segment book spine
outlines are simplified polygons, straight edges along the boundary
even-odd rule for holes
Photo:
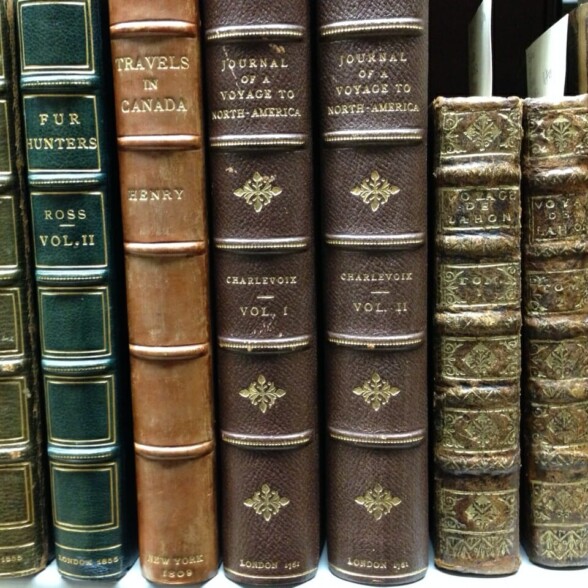
[[[48,492],[44,461],[45,447],[42,406],[41,401],[42,387],[39,369],[37,316],[35,304],[29,218],[26,202],[27,195],[24,177],[24,154],[22,150],[22,132],[17,73],[14,4],[10,1],[0,3],[0,123],[2,140],[0,144],[0,334],[0,486],[0,578],[15,577],[35,574],[46,566],[49,557]]]
[[[110,124],[106,45],[101,41],[105,23],[104,3],[97,0],[83,0],[74,3],[63,0],[44,1],[16,0],[21,62],[20,70],[40,326],[41,356],[45,388],[53,522],[58,569],[64,576],[81,579],[97,578],[114,579],[123,576],[136,557],[134,534],[134,479],[127,449],[130,418],[128,403],[128,378],[124,353],[125,317],[120,290],[120,275],[117,254],[117,229],[112,155],[114,134]]]
[[[435,365],[434,369],[435,467],[435,562],[439,567],[472,574],[503,574],[515,572],[519,566],[519,483],[520,449],[519,445],[521,350],[520,162],[522,105],[518,98],[438,98],[433,103],[435,148],[435,264],[436,284],[434,326]]]
[[[526,527],[524,537],[529,560],[550,567],[587,566],[588,562],[588,365],[586,353],[588,338],[588,313],[587,282],[588,250],[586,246],[588,191],[588,95],[560,99],[527,99],[524,104],[525,137],[522,162],[523,171],[524,343],[525,386],[524,391],[524,432],[526,463],[524,481]]]
[[[139,549],[143,576],[151,581],[169,584],[202,583],[217,574],[219,560],[217,530],[213,397],[210,340],[208,251],[202,125],[201,66],[198,1],[175,0],[147,3],[112,0],[110,4],[110,24],[125,252],[139,520]]]
[[[268,2],[210,0],[204,7],[214,237],[220,424],[222,444],[223,516],[223,557],[225,573],[233,581],[250,584],[300,583],[312,577],[317,569],[320,543],[315,292],[313,230],[313,180],[311,144],[310,57],[309,3],[304,0]]]
[[[416,0],[401,3],[375,0],[360,3],[337,0],[317,1],[321,105],[320,103],[324,255],[323,266],[324,312],[326,333],[325,364],[328,439],[327,538],[329,565],[335,576],[360,583],[398,584],[416,581],[425,575],[428,562],[427,501],[426,295],[427,291],[426,234],[426,163],[428,2]]]

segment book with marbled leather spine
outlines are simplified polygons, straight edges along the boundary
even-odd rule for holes
[[[555,99],[541,98],[525,100],[523,121],[525,132],[522,161],[523,179],[523,256],[524,344],[523,433],[525,462],[523,492],[525,506],[523,539],[530,561],[552,567],[588,566],[588,376],[588,363],[586,351],[588,340],[588,301],[586,296],[588,273],[587,219],[588,205],[588,95]]]
[[[198,2],[194,0],[168,0],[148,3],[110,0],[110,22],[126,269],[139,522],[139,550],[143,576],[154,582],[176,584],[204,582],[216,574],[219,562],[217,527],[213,398],[210,340],[208,248],[202,127],[201,64]]]
[[[223,531],[223,558],[225,574],[232,580],[248,584],[301,583],[316,574],[320,545],[315,292],[313,230],[313,174],[311,144],[310,3],[306,1],[210,0],[204,4],[211,184],[215,281],[217,290],[216,313],[220,432],[222,441]]]
[[[40,330],[41,361],[44,378],[53,523],[58,569],[63,576],[79,579],[115,579],[121,577],[136,559],[133,469],[130,448],[130,396],[125,351],[126,334],[121,265],[122,240],[117,229],[117,192],[114,188],[114,132],[110,110],[108,45],[103,43],[106,21],[105,4],[97,0],[82,0],[74,3],[63,0],[16,0],[20,58],[20,77],[29,183]]]
[[[428,563],[426,302],[427,298],[426,200],[427,66],[428,2],[418,1],[371,0],[359,3],[339,0],[317,1],[321,142],[321,186],[324,251],[323,274],[325,333],[325,390],[327,397],[328,471],[327,480],[327,545],[330,570],[337,576],[357,583],[398,584],[416,581],[425,575]]]
[[[522,103],[518,98],[473,98],[437,98],[434,102],[435,249],[434,378],[435,564],[442,568],[458,572],[488,575],[514,573],[519,567],[519,447],[521,348],[520,164]]]
[[[0,403],[0,560],[0,579],[34,574],[46,567],[49,557],[48,490],[44,459],[45,447],[42,406],[42,384],[39,365],[37,316],[35,304],[29,217],[26,201],[27,195],[24,177],[24,160],[15,45],[14,2],[8,1],[0,3],[0,168]]]

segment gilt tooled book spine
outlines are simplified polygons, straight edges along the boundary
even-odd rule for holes
[[[248,584],[300,583],[315,575],[318,563],[320,542],[317,412],[317,379],[315,293],[313,229],[313,174],[311,145],[309,1],[305,0],[210,0],[204,3],[215,281],[218,374],[223,492],[223,562],[226,575],[232,580]]]
[[[110,109],[108,44],[103,41],[107,28],[105,4],[99,0],[16,0],[20,56],[20,76],[29,183],[40,330],[41,361],[44,378],[53,525],[58,569],[63,576],[78,579],[118,579],[136,560],[134,501],[135,497],[130,437],[130,400],[126,351],[126,337],[121,255],[122,241],[117,221],[118,196],[114,186],[114,131]]]
[[[391,584],[409,583],[424,577],[428,564],[426,298],[427,294],[426,201],[427,67],[428,3],[422,0],[347,2],[340,0],[320,0],[317,4],[320,76],[318,83],[320,89],[322,227],[324,243],[323,274],[325,333],[325,390],[327,397],[328,470],[327,491],[327,545],[330,570],[341,578],[362,583]]]
[[[208,247],[202,126],[200,30],[198,2],[194,0],[169,0],[147,3],[110,0],[110,21],[126,270],[139,520],[139,550],[143,575],[151,581],[169,584],[202,583],[216,574],[219,562],[216,507],[215,448],[213,429],[213,398],[210,338]]]
[[[522,161],[523,174],[524,342],[523,434],[525,463],[524,474],[525,522],[523,538],[530,561],[552,567],[588,566],[588,371],[587,350],[588,336],[588,273],[588,249],[586,240],[588,203],[588,95],[560,99],[527,99],[524,104],[524,120],[525,136]]]
[[[38,351],[38,330],[34,291],[30,229],[24,173],[21,115],[18,91],[14,6],[12,0],[0,3],[0,166],[0,493],[0,579],[35,574],[46,566],[49,557],[48,492],[44,460],[45,446],[42,405],[42,387]]]
[[[458,572],[488,575],[514,573],[519,567],[519,483],[520,449],[519,445],[521,350],[520,160],[522,103],[519,98],[439,98],[434,101],[435,249],[434,379],[435,563],[439,567]]]

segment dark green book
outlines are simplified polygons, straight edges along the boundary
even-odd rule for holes
[[[121,262],[122,241],[119,223],[117,186],[108,40],[102,36],[107,29],[107,2],[97,0],[16,0],[20,58],[20,85],[22,95],[40,326],[41,359],[45,386],[49,462],[56,555],[60,573],[70,578],[120,578],[136,559],[134,485],[130,446],[130,398],[126,352],[126,323]]]
[[[0,2],[0,579],[34,574],[45,567],[50,556],[43,427],[42,392],[38,358],[37,322],[31,261],[26,188],[25,184],[17,81],[14,60],[14,3],[10,0]]]

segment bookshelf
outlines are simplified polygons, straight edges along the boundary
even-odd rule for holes
[[[577,569],[557,570],[544,568],[531,564],[522,552],[522,565],[517,573],[509,576],[489,577],[478,577],[448,573],[435,568],[431,558],[428,572],[424,579],[414,584],[416,588],[546,588],[560,584],[568,588],[585,588],[588,584],[588,569]],[[63,588],[75,586],[88,587],[146,588],[156,586],[142,578],[138,561],[124,578],[117,582],[93,582],[89,581],[75,582],[65,581],[59,574],[54,561],[48,568],[33,578],[25,579],[0,581],[1,588]],[[326,557],[326,549],[324,549],[317,574],[314,579],[301,585],[310,588],[351,588],[358,585],[337,578],[329,572]],[[239,585],[225,578],[221,567],[217,576],[202,586],[208,588],[231,588]],[[429,553],[432,559],[432,547]]]
[[[523,552],[521,569],[517,573],[509,576],[491,577],[483,577],[452,574],[436,569],[432,562],[432,546],[429,551],[431,559],[428,572],[424,579],[414,585],[424,588],[480,588],[484,585],[488,588],[526,588],[530,586],[534,588],[546,588],[559,583],[565,584],[565,588],[585,588],[588,584],[588,568],[559,570],[543,568],[530,563]],[[30,578],[0,580],[0,588],[62,588],[74,586],[114,586],[122,588],[145,588],[155,585],[142,578],[138,560],[125,577],[117,582],[80,581],[73,583],[64,579],[59,574],[54,560],[46,570]],[[351,588],[353,584],[337,578],[330,573],[327,565],[326,550],[324,548],[316,578],[303,585],[313,588],[317,587],[326,588]],[[215,577],[204,585],[211,588],[238,586],[225,577],[221,568]],[[576,6],[577,1],[562,0],[563,12],[568,12]]]

